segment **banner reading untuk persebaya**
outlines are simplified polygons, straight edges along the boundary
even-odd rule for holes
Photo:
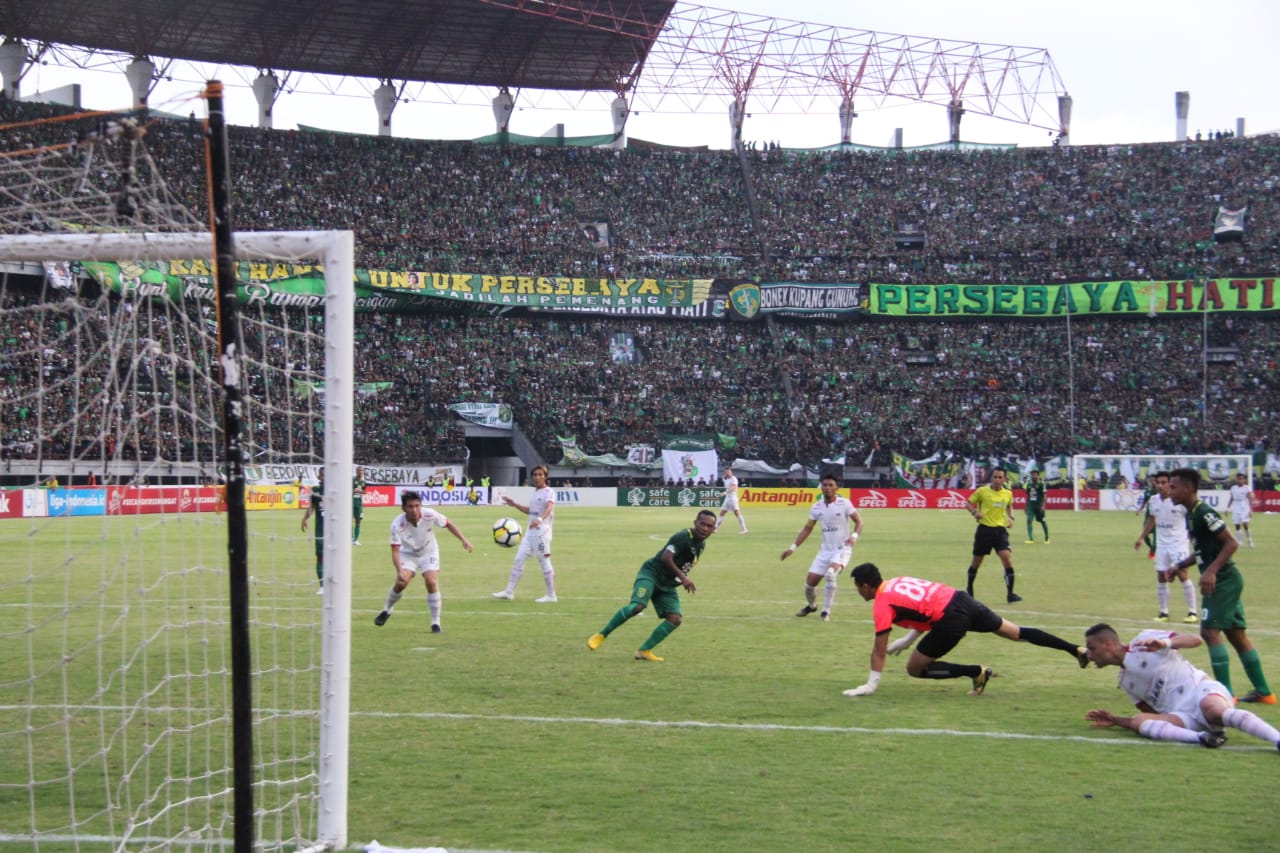
[[[1123,315],[1172,315],[1211,312],[1256,312],[1280,310],[1275,278],[1246,278],[1238,279],[1204,279],[1169,281],[1113,281],[1039,285],[916,284],[872,284],[868,312],[881,315],[927,318],[980,317],[984,316],[1033,319],[1092,314]]]
[[[356,311],[415,311],[438,299],[506,306],[570,311],[579,310],[643,308],[689,308],[707,301],[712,280],[592,278],[556,276],[503,276],[472,273],[448,273],[357,269],[355,275]],[[216,285],[210,263],[202,260],[147,262],[82,262],[82,269],[105,287],[124,296],[149,297],[208,302],[216,301]],[[240,262],[236,264],[237,298],[241,304],[310,308],[322,307],[325,289],[322,266],[264,262]]]

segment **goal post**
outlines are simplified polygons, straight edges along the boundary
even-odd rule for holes
[[[1178,468],[1191,468],[1200,472],[1202,479],[1201,490],[1209,492],[1227,488],[1234,483],[1237,474],[1244,474],[1253,489],[1253,461],[1250,454],[1077,454],[1071,457],[1071,477],[1074,509],[1138,510],[1150,476],[1158,472],[1170,472]]]
[[[350,231],[236,232],[232,238],[239,281],[241,362],[233,365],[220,348],[210,221],[175,200],[137,132],[97,118],[74,144],[32,145],[29,129],[20,151],[0,155],[0,323],[6,338],[0,357],[0,436],[7,459],[0,482],[0,548],[9,564],[0,581],[0,638],[0,846],[150,851],[227,849],[243,840],[236,762],[234,697],[233,599],[246,595],[252,693],[252,836],[259,849],[332,850],[347,846],[351,609],[351,493],[354,404],[354,238]],[[231,367],[242,393],[240,463],[324,472],[323,596],[316,596],[313,535],[299,529],[302,484],[253,485],[247,520],[247,586],[231,582],[225,479],[229,470],[221,414],[223,371]],[[275,270],[308,279],[306,298],[275,289]],[[254,288],[243,287],[251,267],[270,271]]]

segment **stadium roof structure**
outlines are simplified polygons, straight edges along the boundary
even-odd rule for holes
[[[130,54],[305,72],[468,85],[518,86],[539,89],[613,89],[637,71],[675,4],[669,0],[614,0],[570,2],[467,0],[208,0],[180,4],[167,0],[128,0],[119,4],[73,0],[42,0],[0,5],[0,32],[10,37]]]
[[[60,45],[127,57],[222,63],[268,71],[367,78],[405,83],[520,89],[522,99],[536,101],[539,92],[609,92],[628,97],[632,109],[659,110],[674,98],[689,112],[700,111],[711,98],[721,109],[725,97],[764,112],[829,110],[832,97],[866,108],[902,101],[962,107],[967,112],[1065,132],[1057,101],[1067,91],[1045,49],[883,33],[795,21],[660,0],[231,0],[176,3],[171,0],[129,0],[116,4],[75,0],[0,3],[0,35],[34,44],[34,56],[59,58]]]

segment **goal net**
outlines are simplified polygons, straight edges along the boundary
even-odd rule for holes
[[[1248,455],[1102,455],[1078,454],[1072,457],[1071,464],[1074,508],[1137,511],[1141,506],[1151,475],[1161,471],[1167,473],[1179,468],[1193,468],[1202,474],[1201,491],[1211,493],[1217,490],[1225,490],[1235,483],[1237,474],[1245,474],[1251,490],[1253,485],[1252,457]]]
[[[66,116],[46,114],[0,126],[0,528],[0,644],[0,849],[219,850],[245,838],[240,814],[250,813],[256,847],[267,850],[342,847],[346,842],[346,730],[349,672],[353,276],[351,232],[235,233],[239,312],[238,331],[220,304],[204,176],[208,129],[184,122],[151,122],[128,116]],[[239,463],[289,465],[301,482],[244,486],[246,513],[227,513],[239,466],[228,464],[223,392],[240,388]],[[323,595],[318,589],[314,533],[301,531],[300,504],[321,468],[325,473]],[[239,606],[252,667],[246,677],[233,653]],[[235,517],[247,534],[247,568],[233,558]]]

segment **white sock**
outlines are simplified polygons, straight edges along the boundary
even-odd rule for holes
[[[804,590],[805,598],[809,606],[815,606],[816,602],[816,587],[810,586],[806,583]]]
[[[1166,582],[1158,582],[1158,591],[1159,613],[1167,613],[1169,609],[1170,594],[1169,589],[1170,584]]]
[[[1200,743],[1199,733],[1163,720],[1147,720],[1140,725],[1139,734],[1150,739],[1186,743]]]
[[[1223,724],[1237,729],[1258,738],[1274,744],[1280,743],[1280,731],[1250,711],[1238,708],[1232,708],[1223,713]]]
[[[508,584],[505,591],[509,593],[514,593],[517,585],[523,574],[524,564],[524,560],[517,560],[513,566],[510,574]]]
[[[543,578],[547,596],[553,597],[556,595],[555,584],[555,572],[549,561],[543,568]]]
[[[739,523],[742,530],[745,531],[747,530],[747,526],[744,517],[740,515],[738,518]]]
[[[1196,591],[1195,584],[1189,579],[1182,581],[1183,592],[1189,614],[1196,612]]]
[[[432,624],[439,624],[442,604],[442,595],[438,592],[428,594],[427,598],[430,614]]]
[[[824,588],[824,603],[823,610],[829,612],[832,608],[836,596],[837,586],[837,579],[833,576],[828,574]]]
[[[384,610],[390,613],[396,604],[402,597],[402,593],[394,591],[394,586],[388,593],[384,607]]]

